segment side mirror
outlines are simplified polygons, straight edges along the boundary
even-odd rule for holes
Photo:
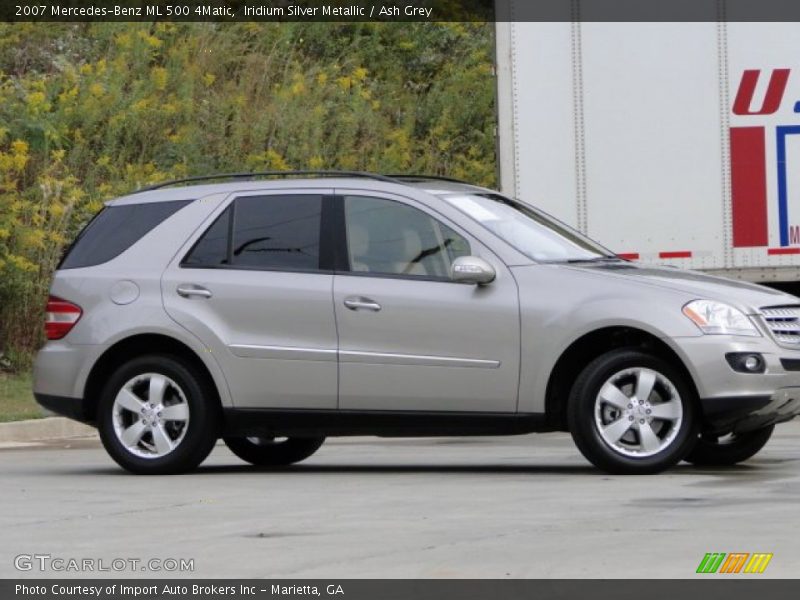
[[[495,280],[496,276],[495,269],[486,261],[478,257],[472,256],[463,256],[454,260],[451,267],[451,276],[454,281],[464,283],[468,283],[481,285],[490,283]]]

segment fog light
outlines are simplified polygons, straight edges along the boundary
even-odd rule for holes
[[[761,366],[761,361],[760,357],[754,355],[750,355],[745,358],[744,363],[744,367],[749,371],[754,372],[759,370]]]
[[[726,359],[730,365],[735,371],[745,373],[764,373],[766,369],[766,365],[763,356],[757,353],[727,353]]]

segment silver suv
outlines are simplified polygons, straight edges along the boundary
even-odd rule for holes
[[[231,177],[227,183],[172,182],[110,201],[68,249],[55,275],[46,312],[47,342],[36,359],[35,396],[47,409],[97,426],[110,457],[131,472],[151,474],[188,471],[203,462],[220,436],[235,454],[254,465],[286,465],[308,458],[328,436],[364,435],[399,436],[490,435],[569,430],[583,455],[602,470],[618,473],[655,473],[684,460],[697,464],[729,465],[750,458],[766,444],[774,425],[800,413],[800,299],[768,288],[669,268],[642,267],[618,258],[603,247],[538,210],[485,188],[434,177],[295,172]]]

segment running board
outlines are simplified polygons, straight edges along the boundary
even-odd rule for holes
[[[239,437],[255,436],[276,437],[354,436],[363,435],[386,437],[401,437],[507,435],[554,431],[553,426],[547,423],[544,414],[533,414],[470,412],[382,411],[316,410],[299,410],[244,408],[225,408],[224,413],[224,436]]]

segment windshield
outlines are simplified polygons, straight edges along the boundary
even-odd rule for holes
[[[575,230],[549,216],[523,204],[500,195],[488,194],[450,195],[444,197],[446,201],[482,225],[515,248],[537,262],[578,262],[616,258],[614,254]]]

